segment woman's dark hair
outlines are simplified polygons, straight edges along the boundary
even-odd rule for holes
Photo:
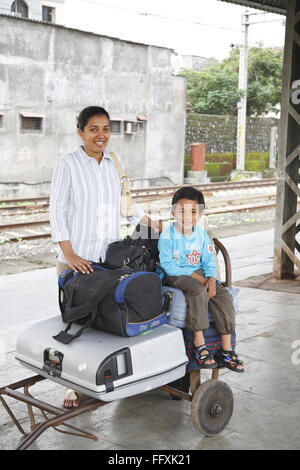
[[[199,204],[203,205],[203,209],[205,205],[204,197],[202,193],[202,192],[191,186],[184,186],[175,192],[172,199],[172,206],[176,204],[180,199],[187,199],[195,201]]]
[[[77,118],[77,128],[83,131],[89,120],[92,116],[96,116],[96,115],[100,116],[104,115],[105,116],[110,120],[109,114],[108,113],[104,108],[96,106],[91,106],[87,107],[82,110]]]

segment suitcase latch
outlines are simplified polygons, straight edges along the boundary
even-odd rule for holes
[[[60,352],[52,348],[48,348],[44,350],[44,361],[43,370],[44,370],[51,376],[56,377],[60,377],[62,371],[63,353]]]
[[[106,392],[112,392],[114,390],[113,379],[111,370],[106,370],[104,374],[104,383],[106,388]]]
[[[164,294],[165,299],[163,309],[167,316],[169,316],[172,302],[173,296],[174,295],[173,292],[169,291],[166,291]]]

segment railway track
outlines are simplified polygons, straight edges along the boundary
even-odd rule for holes
[[[208,193],[212,193],[220,191],[224,191],[241,189],[246,190],[260,187],[264,188],[272,186],[276,187],[277,179],[265,179],[263,180],[255,180],[236,182],[227,182],[203,184],[195,185],[195,187],[202,191],[204,194]],[[0,211],[11,210],[26,209],[29,211],[38,208],[47,208],[49,205],[49,196],[42,196],[38,197],[35,197],[11,199],[0,199]],[[164,186],[149,188],[132,189],[131,192],[134,199],[141,200],[145,200],[149,199],[154,200],[165,197],[169,197],[178,189],[183,186],[179,185],[180,186]]]
[[[198,185],[196,187],[204,193],[206,201],[205,215],[229,213],[234,212],[251,211],[274,208],[276,204],[275,196],[276,184],[276,179],[269,179],[267,180],[262,180],[242,182],[232,182],[214,183]],[[31,240],[50,237],[50,226],[48,217],[49,201],[49,197],[43,195],[42,197],[32,198],[6,199],[0,200],[0,243],[9,242],[16,242],[22,240]],[[166,202],[180,186],[168,186],[162,187],[136,189],[132,190],[133,197],[137,204],[143,204],[146,212],[150,211],[152,217],[164,220],[170,220],[170,201]],[[2,223],[4,218],[6,220],[12,216],[20,215],[20,210],[22,215],[26,218],[33,215],[41,214],[45,214],[45,218],[38,220],[21,220],[14,223]],[[267,188],[274,189],[273,193],[263,194],[257,194],[260,188],[263,190]],[[146,207],[147,203],[151,203],[150,209]],[[222,197],[215,197],[220,193]]]

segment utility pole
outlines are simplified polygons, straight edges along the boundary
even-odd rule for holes
[[[245,10],[242,16],[242,35],[243,41],[240,50],[239,75],[239,89],[244,93],[237,105],[238,107],[238,115],[237,138],[237,152],[236,169],[244,171],[245,167],[245,152],[246,130],[247,95],[248,64],[248,58],[249,48],[248,41],[249,19],[249,10]]]

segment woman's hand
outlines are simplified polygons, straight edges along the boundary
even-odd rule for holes
[[[66,262],[72,269],[75,273],[79,271],[83,273],[84,274],[88,274],[93,271],[91,264],[91,262],[82,258],[74,253],[71,243],[69,240],[64,240],[66,241],[62,241],[58,242],[59,245],[63,253]]]
[[[88,274],[93,271],[93,269],[90,261],[84,259],[74,253],[69,255],[64,254],[64,255],[66,262],[72,269],[75,273],[79,271],[84,274]]]
[[[210,277],[206,282],[205,286],[206,286],[208,293],[208,297],[211,298],[215,296],[216,294],[216,279],[212,277]]]

